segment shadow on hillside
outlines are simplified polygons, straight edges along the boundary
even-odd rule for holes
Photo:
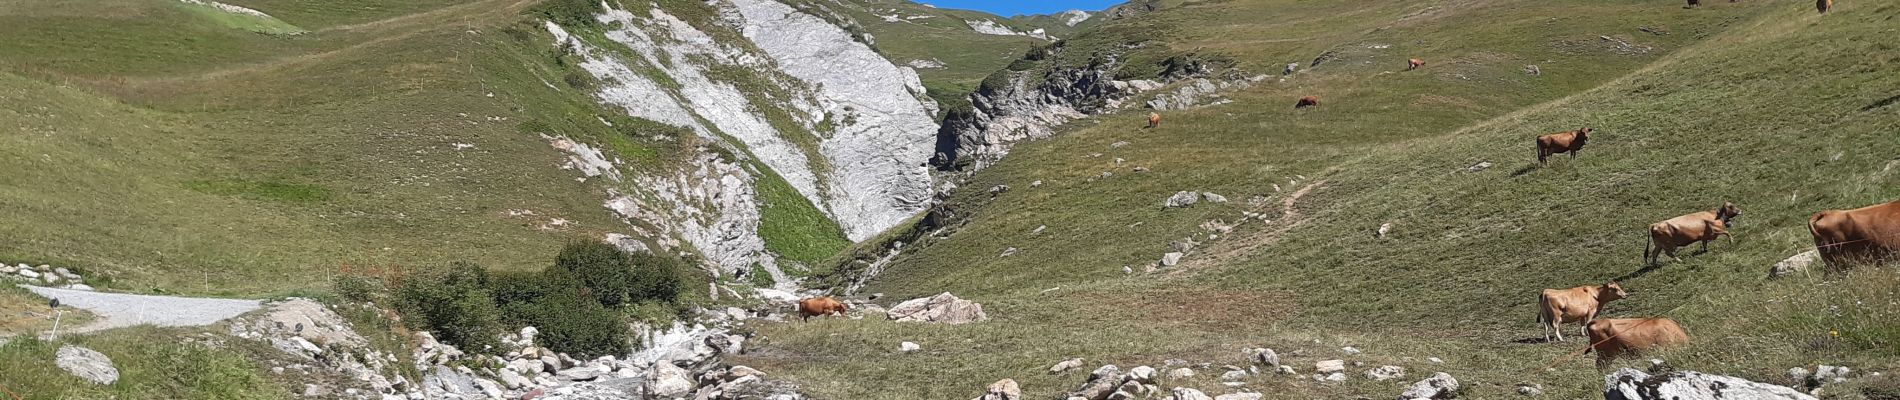
[[[1659,262],[1654,264],[1649,264],[1637,270],[1621,276],[1612,279],[1614,281],[1624,281],[1638,278],[1649,273],[1661,268],[1662,264]]]
[[[1554,342],[1554,340],[1540,336],[1535,337],[1531,337],[1512,341],[1512,343],[1521,344],[1546,344]]]
[[[1539,166],[1533,163],[1532,164],[1528,164],[1515,171],[1510,174],[1511,177],[1518,177],[1529,173],[1536,170]]]

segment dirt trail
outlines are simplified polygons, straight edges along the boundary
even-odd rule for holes
[[[71,332],[86,332],[141,325],[172,327],[209,325],[260,308],[262,302],[257,300],[176,297],[98,292],[20,285],[30,291],[43,297],[58,299],[62,306],[82,309],[93,313],[99,317],[90,324],[73,328]]]
[[[1280,200],[1279,205],[1281,216],[1272,220],[1273,229],[1255,231],[1248,233],[1237,233],[1240,224],[1236,224],[1236,232],[1229,232],[1233,237],[1224,238],[1219,242],[1207,247],[1207,250],[1193,254],[1182,262],[1180,267],[1173,270],[1169,275],[1177,275],[1213,266],[1226,265],[1255,253],[1260,248],[1278,243],[1287,233],[1305,224],[1311,219],[1299,211],[1297,205],[1304,197],[1325,185],[1328,181],[1324,178],[1310,183],[1306,184]]]

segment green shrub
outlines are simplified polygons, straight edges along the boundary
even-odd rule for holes
[[[505,331],[500,321],[500,313],[492,296],[486,271],[473,263],[457,262],[441,273],[418,276],[408,280],[399,290],[397,307],[406,316],[411,328],[430,330],[440,340],[470,352],[486,352],[498,347],[498,336]]]
[[[668,303],[677,302],[683,283],[682,273],[687,271],[685,263],[676,258],[660,256],[647,253],[638,253],[631,256],[633,267],[629,298],[632,302],[654,301]]]
[[[622,313],[615,309],[602,306],[587,290],[583,284],[568,273],[557,268],[550,269],[537,280],[539,284],[514,286],[507,295],[518,296],[533,293],[537,296],[529,300],[517,300],[507,303],[502,310],[509,321],[525,326],[534,326],[538,328],[537,344],[559,352],[590,358],[606,355],[624,355],[631,349],[631,334]]]
[[[579,286],[585,289],[584,294],[589,294],[597,300],[599,304],[608,307],[617,307],[628,302],[633,283],[633,269],[632,258],[626,253],[608,244],[594,241],[583,241],[567,244],[556,258],[554,269],[547,271],[550,276],[549,284],[564,282],[564,278],[560,279],[552,278],[559,273],[578,280]]]
[[[333,278],[332,287],[336,294],[341,298],[348,301],[362,303],[375,301],[379,297],[382,286],[378,280],[369,277],[352,275],[340,275]]]

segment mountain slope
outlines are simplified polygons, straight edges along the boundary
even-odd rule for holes
[[[950,328],[847,320],[766,328],[778,352],[754,359],[811,384],[816,392],[842,398],[970,396],[994,379],[1016,378],[1030,397],[1051,397],[1082,384],[1080,373],[1047,375],[1047,366],[1074,356],[1100,364],[1160,366],[1168,359],[1244,366],[1242,348],[1273,347],[1303,374],[1317,361],[1334,358],[1405,367],[1417,376],[1443,370],[1459,378],[1469,398],[1509,398],[1520,381],[1539,385],[1553,398],[1592,398],[1601,390],[1602,375],[1572,354],[1581,343],[1542,344],[1531,316],[1536,291],[1619,280],[1636,295],[1608,307],[1607,315],[1676,317],[1696,341],[1690,348],[1660,355],[1678,368],[1727,373],[1777,383],[1789,367],[1838,362],[1863,370],[1892,369],[1894,333],[1893,269],[1868,269],[1834,280],[1813,277],[1766,281],[1767,266],[1808,247],[1804,218],[1819,209],[1856,207],[1900,197],[1893,188],[1900,110],[1892,107],[1896,41],[1884,33],[1897,8],[1873,6],[1821,15],[1799,4],[1722,4],[1693,9],[1639,2],[1565,3],[1466,1],[1374,6],[1259,1],[1210,4],[1157,12],[1123,27],[1152,23],[1175,49],[1219,49],[1245,67],[1264,68],[1299,60],[1304,72],[1227,96],[1233,103],[1164,114],[1161,129],[1141,131],[1138,113],[1118,113],[1048,140],[1021,144],[1004,160],[975,174],[948,206],[966,222],[906,247],[865,290],[900,299],[949,291],[985,303],[993,321]],[[1714,207],[1726,199],[1744,207],[1735,243],[1651,269],[1639,263],[1647,223]],[[1300,375],[1248,377],[1246,387],[1279,398],[1391,397],[1412,380],[1378,382],[1360,378],[1357,366],[1348,384],[1324,385]],[[1531,137],[1586,125],[1599,131],[1581,157],[1534,166]],[[1213,191],[1232,201],[1165,210],[1161,202],[1177,191]],[[1180,265],[1142,272],[1185,237],[1199,243]],[[1216,368],[1167,386],[1218,388]],[[889,357],[896,341],[915,341],[929,352]],[[1317,109],[1293,111],[1292,99],[1309,93],[1323,99]],[[1340,57],[1308,70],[1310,58],[1327,50]],[[1419,71],[1401,71],[1408,56],[1428,60]],[[1209,221],[1235,225],[1230,233],[1203,228]],[[929,382],[899,388],[856,382]],[[794,362],[820,356],[859,361]],[[1344,345],[1366,350],[1362,356],[1342,353]],[[1389,222],[1386,239],[1372,233]],[[1000,195],[983,190],[1009,184]]]

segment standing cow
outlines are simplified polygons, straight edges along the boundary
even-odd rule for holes
[[[1900,201],[1896,201],[1852,210],[1826,210],[1813,215],[1808,224],[1818,252],[1826,263],[1830,272],[1843,271],[1852,263],[1892,261],[1900,258],[1895,256],[1900,250]]]
[[[801,316],[801,320],[808,322],[810,317],[817,316],[833,315],[834,314],[842,316],[848,309],[847,305],[831,297],[817,297],[800,300],[797,304],[797,310]]]
[[[1817,0],[1816,6],[1819,13],[1824,13],[1830,11],[1833,1],[1834,0]]]
[[[1679,259],[1676,254],[1677,248],[1700,242],[1702,247],[1698,253],[1708,252],[1708,243],[1720,237],[1726,237],[1732,245],[1733,238],[1729,231],[1735,218],[1743,213],[1737,205],[1726,201],[1722,206],[1713,211],[1706,211],[1680,216],[1652,224],[1648,228],[1650,237],[1644,251],[1644,261],[1649,265],[1654,265],[1662,255],[1667,254],[1673,259]]]
[[[1159,114],[1155,112],[1151,112],[1148,117],[1148,123],[1146,127],[1148,129],[1152,129],[1158,127],[1161,120],[1161,118]]]
[[[1319,99],[1315,96],[1302,96],[1296,103],[1296,109],[1301,109],[1309,107],[1318,106],[1319,104]]]
[[[1578,130],[1541,135],[1536,138],[1536,146],[1538,153],[1538,161],[1540,165],[1544,165],[1548,156],[1568,152],[1573,160],[1587,142],[1588,135],[1592,132],[1591,128],[1585,127]]]
[[[1539,307],[1537,320],[1543,329],[1546,342],[1550,341],[1554,333],[1556,341],[1564,341],[1561,331],[1561,324],[1569,322],[1580,322],[1580,335],[1587,335],[1586,327],[1593,320],[1603,306],[1612,301],[1628,298],[1628,293],[1616,282],[1612,281],[1602,285],[1581,286],[1568,289],[1544,289],[1538,297]]]
[[[1607,367],[1611,361],[1625,353],[1638,354],[1647,351],[1685,345],[1689,342],[1687,335],[1675,321],[1665,318],[1633,318],[1629,319],[1599,319],[1588,324],[1587,329],[1590,340],[1590,347],[1585,350],[1586,354],[1592,351],[1597,353],[1597,367],[1601,369]]]

